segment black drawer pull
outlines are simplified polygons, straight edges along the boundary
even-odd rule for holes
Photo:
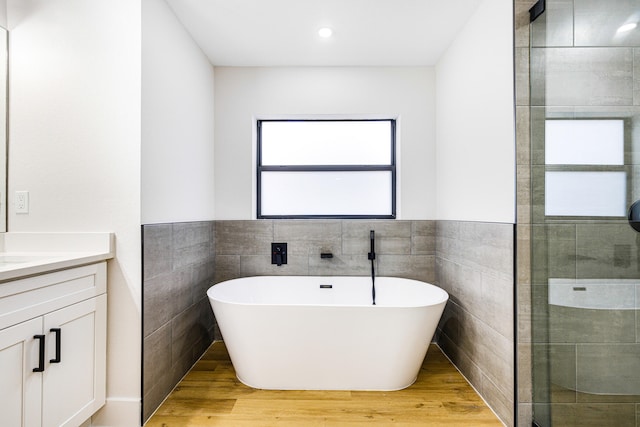
[[[61,361],[61,329],[59,328],[51,328],[50,331],[51,332],[55,333],[55,337],[56,349],[55,357],[54,359],[50,359],[50,363],[60,363]]]
[[[34,339],[35,339],[39,340],[39,362],[38,367],[34,368],[33,367],[33,372],[43,372],[44,370],[45,347],[45,335],[34,335]]]

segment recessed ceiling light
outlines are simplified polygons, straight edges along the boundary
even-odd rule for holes
[[[631,31],[637,27],[637,23],[635,22],[629,22],[631,23],[627,23],[619,27],[617,30],[618,33]]]
[[[331,37],[333,32],[331,28],[325,27],[318,30],[318,35],[323,38],[327,38]]]

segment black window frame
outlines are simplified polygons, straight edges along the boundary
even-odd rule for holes
[[[387,118],[383,119],[371,119],[364,118],[360,119],[260,119],[256,120],[257,142],[257,156],[256,167],[257,203],[256,207],[257,219],[396,219],[397,193],[396,189],[397,183],[396,176],[397,168],[396,145],[396,119]],[[391,172],[391,215],[341,215],[337,214],[287,215],[263,215],[261,211],[261,201],[262,197],[261,178],[262,172],[356,172],[387,171]],[[390,123],[391,133],[390,137],[391,161],[389,165],[267,165],[262,165],[262,123],[267,122],[351,122],[382,121]]]

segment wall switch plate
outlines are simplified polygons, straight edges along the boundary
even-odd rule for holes
[[[15,212],[24,214],[29,213],[29,191],[15,191]]]

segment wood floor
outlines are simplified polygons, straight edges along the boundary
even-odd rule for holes
[[[389,392],[334,391],[280,391],[252,389],[238,381],[223,343],[216,341],[145,425],[149,427],[221,426],[228,427],[242,426],[323,427],[362,427],[374,424],[378,426],[504,426],[435,345],[431,346],[415,384],[404,390]]]

